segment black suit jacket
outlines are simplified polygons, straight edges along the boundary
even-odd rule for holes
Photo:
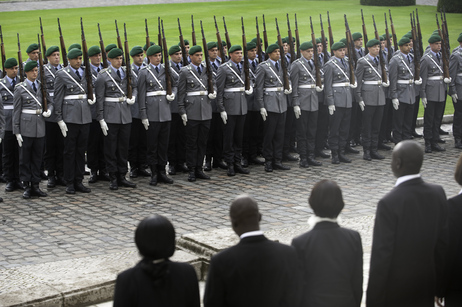
[[[295,250],[289,246],[268,240],[264,235],[243,238],[238,244],[223,251],[212,257],[206,284],[204,299],[204,307],[218,307],[222,306],[233,307],[287,307],[298,306],[299,296],[299,283],[298,274],[299,270]]]
[[[425,183],[420,177],[401,183],[379,201],[376,214],[371,257],[369,283],[367,291],[367,307],[385,306],[396,307],[404,306],[409,307],[434,307],[434,295],[439,295],[442,279],[445,252],[447,247],[447,203],[444,191],[441,186]]]
[[[301,306],[332,307],[358,307],[361,305],[363,276],[363,256],[361,238],[358,232],[352,230],[339,227],[338,223],[326,222],[319,222],[312,230],[297,237],[291,242],[296,250],[302,270],[303,289],[302,302]]]
[[[148,306],[171,307],[200,307],[200,300],[198,282],[194,268],[190,265],[185,263],[172,262],[168,261],[168,270],[169,274],[164,284],[160,287],[156,287],[153,279],[145,270],[141,269],[140,262],[134,267],[119,274],[116,281],[114,300],[114,307],[129,307],[134,306],[144,307]]]

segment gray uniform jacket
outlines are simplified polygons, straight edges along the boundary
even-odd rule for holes
[[[280,59],[279,62],[279,72],[275,67],[271,61],[267,60],[258,65],[257,70],[255,92],[256,100],[260,108],[265,108],[267,112],[282,113],[287,112],[287,100],[284,93],[283,84],[283,72]],[[278,91],[269,91],[266,89],[273,89],[278,87]]]
[[[44,66],[44,73],[47,92],[47,106],[48,108],[51,112],[51,116],[47,118],[45,118],[45,121],[50,122],[57,122],[56,114],[54,111],[54,87],[57,70],[49,63],[45,65]]]
[[[406,56],[399,51],[396,51],[390,61],[389,68],[389,80],[390,84],[389,88],[390,98],[393,99],[398,99],[401,103],[414,104],[415,102],[415,95],[416,97],[415,87],[413,83],[403,83],[406,81],[413,80],[414,78],[413,73],[414,75],[415,67],[414,62],[411,57],[411,61],[410,64]],[[402,80],[399,83],[398,80]]]
[[[98,76],[95,84],[95,88],[97,109],[97,121],[104,119],[107,123],[118,124],[128,124],[132,122],[130,107],[125,100],[127,91],[127,77],[121,80],[112,67],[102,70]],[[132,73],[132,93],[133,97],[137,97],[136,78]],[[106,101],[106,98],[118,98],[122,101],[115,102],[111,101]],[[125,67],[121,67],[122,70],[126,72]]]
[[[91,111],[88,99],[93,99],[90,97],[87,99],[87,84],[85,76],[85,68],[82,66],[83,71],[82,78],[78,78],[72,69],[68,67],[63,68],[57,73],[55,81],[54,110],[57,121],[63,120],[65,123],[80,124],[86,124],[91,123],[92,119]]]
[[[195,67],[191,64],[182,67],[180,73],[178,83],[178,109],[180,115],[187,114],[188,119],[203,121],[204,120],[210,120],[212,117],[212,109],[211,102],[207,95],[207,87],[208,79],[206,69],[202,64],[201,67],[201,75],[199,75]],[[188,95],[188,93],[192,93],[196,94],[198,91],[200,95]]]
[[[181,66],[179,69],[176,65],[172,60],[170,60],[171,74],[172,77],[175,82],[175,87],[177,87],[179,76],[179,72],[180,74]],[[175,95],[175,99],[174,100],[170,102],[170,107],[171,113],[178,113],[178,95]],[[174,90],[177,91],[177,88]]]
[[[352,106],[352,93],[349,85],[350,79],[349,81],[350,75],[349,70],[344,67],[340,60],[333,56],[324,66],[324,81],[325,103],[327,105],[335,105],[336,107],[351,108]],[[335,84],[342,84],[343,82],[344,86],[332,86]]]
[[[216,82],[217,74],[219,67],[221,67],[221,65],[222,61],[218,58],[217,57],[217,62],[221,63],[220,64],[216,70],[212,64],[211,66],[214,83]],[[218,104],[217,99],[213,99],[212,101],[211,99],[212,112],[214,113],[218,113],[220,112]],[[205,68],[205,61],[203,61],[202,64]]]
[[[421,72],[422,84],[420,90],[420,94],[421,98],[427,98],[427,100],[437,102],[444,102],[446,97],[446,86],[443,81],[442,64],[442,58],[440,54],[440,62],[430,51],[422,57],[421,62]],[[431,78],[438,78],[438,80],[431,80]]]
[[[0,79],[0,95],[3,107],[0,109],[4,112],[0,116],[0,128],[6,131],[12,131],[13,129],[12,121],[13,113],[13,97],[15,89],[11,85],[7,79],[8,78]],[[16,84],[20,83],[19,82],[19,77],[16,77]],[[3,133],[0,137],[3,139]],[[8,88],[8,90],[4,88]],[[3,121],[5,123],[1,123]]]
[[[140,111],[139,109],[138,96],[134,104],[130,105],[131,112],[132,116],[132,118],[135,118],[140,119]],[[135,81],[136,87],[138,84],[138,80],[140,71],[145,67],[146,67],[146,64],[144,63],[143,62],[139,71],[136,65],[132,63],[131,65],[131,69],[133,74],[134,75],[136,80]]]
[[[251,62],[253,61],[249,61],[249,74],[251,86],[252,86],[254,91],[251,95],[246,95],[248,112],[249,111],[259,111],[260,107],[258,103],[256,103],[255,94],[256,77],[256,73],[258,65],[258,58],[254,59],[256,66],[255,64],[255,69]]]
[[[324,84],[324,66],[325,64],[331,57],[328,55],[327,61],[324,60],[324,54],[320,55],[320,59],[321,65],[320,69],[321,77],[322,84]],[[318,100],[318,105],[323,105],[325,100],[325,96],[324,98],[325,92],[323,91],[321,92],[317,92]]]
[[[219,111],[226,111],[228,115],[243,115],[247,114],[247,101],[245,95],[244,89],[245,75],[242,63],[239,63],[241,69],[241,73],[231,60],[220,66],[218,70],[216,82],[217,88],[217,100]]]
[[[45,121],[42,115],[42,95],[40,82],[38,82],[37,91],[36,94],[27,81],[25,81],[16,85],[14,95],[13,124],[13,134],[21,134],[22,136],[34,138],[40,138],[45,136]],[[24,111],[29,112],[35,111],[34,114],[24,113]]]
[[[383,89],[382,82],[382,70],[379,59],[377,59],[378,64],[375,64],[375,61],[371,60],[370,56],[366,55],[358,60],[355,72],[356,80],[358,86],[355,91],[356,97],[356,102],[364,101],[365,105],[372,106],[380,106],[385,105],[385,93]],[[369,82],[373,82],[377,84],[368,84]]]
[[[92,82],[93,90],[95,85],[97,77],[99,73],[94,67],[90,65],[92,69]],[[90,106],[92,116],[92,120],[96,120],[97,116],[97,105],[96,103]],[[100,72],[103,68],[102,67],[102,65],[100,65],[101,69]],[[95,89],[94,92],[95,94]]]
[[[300,106],[301,110],[314,112],[318,110],[318,96],[315,88],[316,82],[316,70],[313,62],[311,62],[312,68],[310,66],[308,62],[302,57],[302,58],[296,60],[292,63],[290,71],[290,75],[292,86],[292,102],[294,106]],[[307,86],[311,87],[313,88],[302,88]]]
[[[449,64],[449,71],[451,79],[452,79],[449,88],[449,94],[452,95],[457,93],[459,101],[462,97],[462,48],[456,49],[450,57]]]
[[[171,120],[171,114],[170,103],[166,98],[166,94],[159,92],[162,91],[166,91],[166,78],[164,65],[160,65],[159,73],[157,73],[154,67],[150,64],[149,65],[140,70],[138,82],[138,100],[140,111],[140,119],[147,119],[152,122],[165,122]],[[172,72],[173,68],[170,68],[170,72],[172,87],[172,93],[177,94],[176,82]]]

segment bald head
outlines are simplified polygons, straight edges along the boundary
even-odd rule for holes
[[[406,175],[416,174],[420,173],[421,165],[422,167],[424,153],[422,147],[418,143],[414,141],[407,140],[401,142],[396,145],[393,151],[392,156],[392,160],[391,165],[394,176],[399,178]]]
[[[238,236],[246,232],[259,230],[259,223],[261,219],[261,215],[259,212],[257,203],[254,199],[247,195],[241,195],[236,198],[232,203],[230,207],[230,216],[233,229]]]

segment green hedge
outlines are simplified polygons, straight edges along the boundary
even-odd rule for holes
[[[409,6],[416,5],[416,0],[386,0],[388,1],[380,0],[360,0],[360,4],[362,5],[381,6]],[[462,1],[460,0],[453,0],[452,2],[456,3],[458,1]]]
[[[437,9],[438,11],[442,11],[443,5],[444,7],[446,12],[451,13],[462,13],[462,1],[460,0],[438,0]]]

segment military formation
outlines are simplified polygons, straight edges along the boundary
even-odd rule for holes
[[[424,124],[425,153],[443,151],[440,127],[448,93],[455,107],[453,130],[456,148],[462,148],[462,32],[457,39],[460,46],[451,51],[445,16],[441,13],[441,28],[437,14],[437,30],[431,34],[421,34],[418,15],[411,15],[411,30],[401,38],[397,38],[390,12],[391,31],[379,36],[374,18],[374,38],[368,39],[363,16],[363,32],[351,32],[345,15],[345,38],[334,41],[328,15],[328,38],[321,24],[321,36],[316,38],[311,21],[311,39],[300,43],[296,14],[294,37],[287,16],[288,36],[282,39],[276,19],[277,41],[273,44],[268,41],[264,16],[262,40],[257,17],[257,37],[247,42],[242,20],[242,44],[231,44],[224,19],[226,40],[222,40],[215,20],[217,40],[207,42],[201,24],[202,42],[197,43],[193,24],[192,45],[184,38],[179,23],[179,43],[167,47],[161,19],[157,44],[150,42],[146,20],[146,43],[129,48],[126,28],[124,45],[116,22],[117,44],[105,44],[99,31],[100,44],[87,48],[83,24],[81,20],[82,41],[65,47],[60,25],[60,46],[45,47],[44,37],[26,47],[27,60],[23,62],[18,38],[18,58],[6,58],[2,39],[2,69],[0,83],[0,139],[2,143],[2,169],[7,191],[23,190],[23,198],[48,196],[39,186],[41,180],[47,180],[47,188],[63,185],[67,194],[88,193],[92,190],[84,184],[85,164],[90,169],[88,182],[108,181],[111,191],[122,187],[137,188],[129,178],[148,177],[150,185],[174,183],[170,176],[186,172],[188,182],[211,179],[207,173],[216,168],[225,169],[228,176],[249,175],[249,164],[262,165],[266,172],[291,169],[283,161],[299,161],[299,167],[322,166],[319,158],[330,159],[333,164],[352,163],[346,154],[360,154],[355,147],[362,146],[363,160],[385,159],[378,150],[391,150],[387,144],[420,137],[414,129],[420,100],[425,109]]]

